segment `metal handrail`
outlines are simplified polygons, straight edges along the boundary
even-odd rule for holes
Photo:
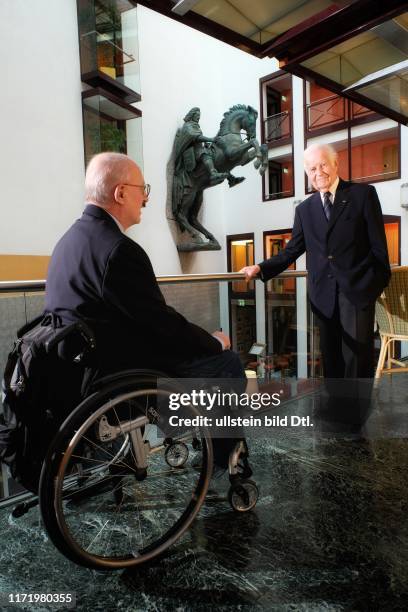
[[[265,124],[269,119],[273,118],[278,117],[281,115],[288,115],[289,117],[290,111],[288,110],[286,110],[279,113],[274,114],[274,115],[268,116],[263,120]]]
[[[220,281],[245,280],[245,276],[243,273],[235,272],[229,273],[192,274],[180,275],[166,275],[156,277],[159,284],[172,283],[199,282]],[[45,291],[45,280],[22,280],[18,281],[0,281],[0,292],[39,291]],[[290,270],[280,274],[275,278],[307,277],[307,271]]]
[[[336,94],[333,95],[329,96],[328,96],[315,101],[306,103],[306,107],[309,108],[313,106],[319,105],[319,104],[333,100],[337,98],[340,99],[345,99],[343,97]]]
[[[159,284],[171,283],[198,282],[245,280],[245,274],[237,272],[229,273],[190,274],[182,275],[167,275],[155,277]],[[0,281],[0,293],[5,292],[15,292],[29,290],[45,290],[45,280],[30,280],[22,281]],[[282,279],[307,277],[308,273],[307,270],[287,270],[274,277],[274,279]],[[393,272],[404,268],[404,266],[392,265]]]
[[[265,197],[268,199],[279,199],[275,197],[278,196],[290,197],[293,195],[293,191],[289,190],[285,190],[287,191],[277,192],[265,194]],[[284,195],[287,194],[286,196]]]
[[[101,42],[106,42],[121,52],[127,57],[130,58],[128,62],[123,62],[123,65],[127,63],[129,63],[135,61],[135,59],[133,55],[124,51],[124,49],[118,45],[107,38],[101,38]],[[92,30],[82,35],[82,38],[95,34],[100,37],[102,37],[106,36],[106,34],[98,32],[97,30]]]
[[[360,177],[353,177],[352,180],[355,181],[363,181],[369,179],[375,179],[378,177],[383,177],[389,175],[394,175],[399,172],[397,171],[399,170],[393,170],[389,171],[380,173],[372,174]]]

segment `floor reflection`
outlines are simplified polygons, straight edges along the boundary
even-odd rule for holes
[[[401,376],[391,381],[383,380],[376,396],[377,401],[373,416],[377,421],[374,435],[370,436],[369,425],[363,438],[290,435],[282,432],[272,438],[251,438],[250,443],[254,479],[260,487],[260,498],[255,510],[248,514],[236,514],[231,510],[226,497],[228,486],[227,478],[213,481],[207,502],[190,530],[163,558],[137,570],[109,573],[99,573],[74,566],[53,548],[41,526],[36,508],[19,520],[12,519],[8,509],[0,510],[0,534],[1,548],[0,591],[37,592],[77,592],[77,610],[243,610],[301,611],[340,610],[394,611],[407,609],[408,595],[408,438],[399,435],[399,424],[407,412],[408,380]],[[388,437],[379,435],[387,429]]]

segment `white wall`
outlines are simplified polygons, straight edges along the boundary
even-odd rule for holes
[[[238,199],[245,203],[244,208],[248,213],[255,192],[257,198],[262,197],[259,176],[252,166],[238,168],[235,174],[247,176],[246,182],[229,190],[228,185],[220,185],[205,191],[203,209],[203,225],[214,233],[222,247],[222,251],[179,255],[172,237],[169,224],[166,220],[166,168],[170,157],[177,128],[183,124],[183,117],[194,105],[201,108],[201,127],[205,136],[215,136],[224,112],[233,104],[244,103],[259,108],[259,77],[274,69],[275,63],[270,60],[260,60],[139,5],[138,10],[139,46],[141,73],[142,102],[138,106],[143,110],[143,143],[145,180],[153,185],[150,201],[143,213],[143,223],[129,232],[149,253],[156,273],[169,274],[180,272],[226,272],[225,237],[229,223],[229,216],[238,214],[235,204]]]
[[[78,38],[75,0],[53,1],[43,0],[0,0],[0,42],[2,61],[0,112],[1,129],[0,172],[1,197],[0,254],[49,254],[58,238],[80,213],[82,207],[84,170]]]

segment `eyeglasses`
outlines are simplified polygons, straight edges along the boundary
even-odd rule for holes
[[[145,197],[148,197],[150,193],[151,189],[151,185],[149,184],[140,185],[132,184],[122,184],[125,186],[129,186],[138,187],[142,188],[144,193]]]

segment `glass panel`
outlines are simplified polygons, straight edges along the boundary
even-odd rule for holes
[[[408,117],[408,66],[397,73],[386,77],[369,84],[358,87],[352,90],[382,105]]]
[[[254,264],[254,244],[253,240],[234,240],[229,242],[231,268],[230,272],[237,272],[245,266],[252,265]],[[244,279],[243,281],[233,281],[231,288],[233,293],[246,294],[254,291],[255,285],[253,280],[247,283]]]
[[[265,315],[267,339],[267,356],[265,376],[272,378],[307,378],[316,365],[316,357],[310,352],[314,345],[306,297],[306,278],[296,279],[274,279],[266,283],[266,296]],[[274,243],[271,248],[275,248]]]
[[[381,26],[360,34],[304,61],[302,65],[346,87],[366,76],[377,71],[407,59],[408,54],[402,45],[398,46],[392,43],[392,38],[388,39],[386,29],[386,24],[397,23],[394,19]],[[398,27],[403,29],[403,25]]]
[[[81,63],[81,75],[97,70],[136,92],[140,92],[140,81],[138,51],[137,24],[137,15],[134,6],[127,0],[78,0],[78,16]]]
[[[343,86],[346,90],[357,92],[368,100],[372,100],[393,111],[408,116],[408,42],[407,29],[408,13],[404,14],[379,25],[308,59],[303,62],[303,66]]]
[[[238,299],[232,298],[230,302],[231,330],[231,341],[232,347],[239,355],[244,366],[248,366],[248,362],[253,361],[249,353],[252,346],[257,340],[256,329],[256,310],[255,299]]]
[[[266,199],[278,199],[288,197],[293,195],[294,178],[293,171],[293,164],[292,153],[275,157],[269,160],[266,179],[267,190],[266,195]]]
[[[284,233],[276,232],[271,232],[265,236],[265,245],[266,259],[278,254],[286,247],[292,236],[291,232]],[[290,293],[295,292],[295,279],[279,278],[270,281],[273,294],[274,293],[280,294],[289,292]],[[295,268],[295,263],[292,263],[288,269],[293,271]]]
[[[399,222],[387,222],[384,224],[387,243],[387,246],[390,263],[392,265],[399,265],[400,253],[400,246],[399,241],[400,231]]]
[[[229,305],[231,340],[232,348],[237,351],[244,365],[253,358],[248,354],[252,346],[256,341],[256,311],[255,288],[255,280],[248,283],[244,280],[229,282]],[[230,271],[236,272],[246,265],[252,265],[255,263],[254,256],[254,243],[253,238],[243,238],[242,239],[232,240],[228,237],[228,244],[230,263]]]
[[[143,169],[143,156],[141,130],[141,118],[139,117],[126,121],[114,118],[104,113],[102,109],[107,107],[100,103],[105,99],[99,96],[84,99],[83,114],[84,134],[85,160],[87,164],[93,155],[105,151],[114,151],[124,153],[128,153]],[[92,105],[88,104],[91,99]]]
[[[115,119],[120,121],[124,121],[136,118],[140,115],[136,110],[132,110],[132,106],[127,108],[101,95],[96,95],[83,98],[83,104],[90,109],[97,113],[105,115],[112,119]]]
[[[272,283],[268,283],[267,302],[255,305],[254,299],[231,299],[231,281],[180,282],[174,283],[159,282],[166,301],[190,320],[210,332],[220,329],[229,334],[245,368],[255,370],[258,376],[259,387],[279,385],[277,390],[283,389],[286,396],[294,398],[303,392],[310,382],[304,380],[311,376],[319,375],[319,360],[316,352],[317,340],[313,327],[313,319],[307,306],[306,281],[305,277],[296,279],[290,278],[273,280],[284,290],[272,291]],[[1,326],[0,367],[3,372],[6,358],[15,338],[16,330],[43,311],[44,294],[40,292],[32,293],[0,293]],[[21,487],[10,479],[5,468],[0,471],[0,498],[21,492]],[[264,355],[256,355],[249,352],[252,345],[256,342],[264,345],[264,311],[268,336]],[[289,237],[282,233],[285,240]],[[271,253],[274,246],[270,243]]]
[[[333,6],[332,0],[310,0],[306,2],[299,2],[299,0],[286,0],[284,4],[267,0],[257,0],[257,2],[248,2],[248,0],[235,0],[231,2],[224,0],[201,0],[192,7],[192,11],[245,36],[260,43],[271,40],[307,19],[315,16],[322,11]]]
[[[285,75],[273,79],[263,85],[263,95],[264,121],[264,138],[267,143],[290,137],[291,133],[292,90],[292,80],[290,76]]]
[[[398,127],[392,129],[351,138],[351,169],[352,173],[351,180],[359,182],[373,182],[387,179],[398,178],[399,170],[399,136]]]
[[[297,383],[297,379],[302,379],[321,375],[321,365],[318,349],[318,336],[314,328],[314,321],[308,305],[305,276],[298,278],[277,278],[266,283],[265,304],[257,304],[253,298],[240,299],[234,296],[231,285],[238,281],[216,283],[212,282],[198,283],[187,283],[180,285],[160,284],[167,301],[191,321],[203,327],[210,332],[220,327],[231,336],[233,349],[238,352],[245,368],[255,370],[263,381],[275,379],[283,382],[287,381]],[[264,342],[260,324],[260,318],[265,308],[266,342],[264,354],[257,356],[249,352],[255,342]],[[267,256],[276,251],[272,240],[278,237],[270,235],[267,239]],[[290,237],[289,232],[281,235],[285,244]]]

